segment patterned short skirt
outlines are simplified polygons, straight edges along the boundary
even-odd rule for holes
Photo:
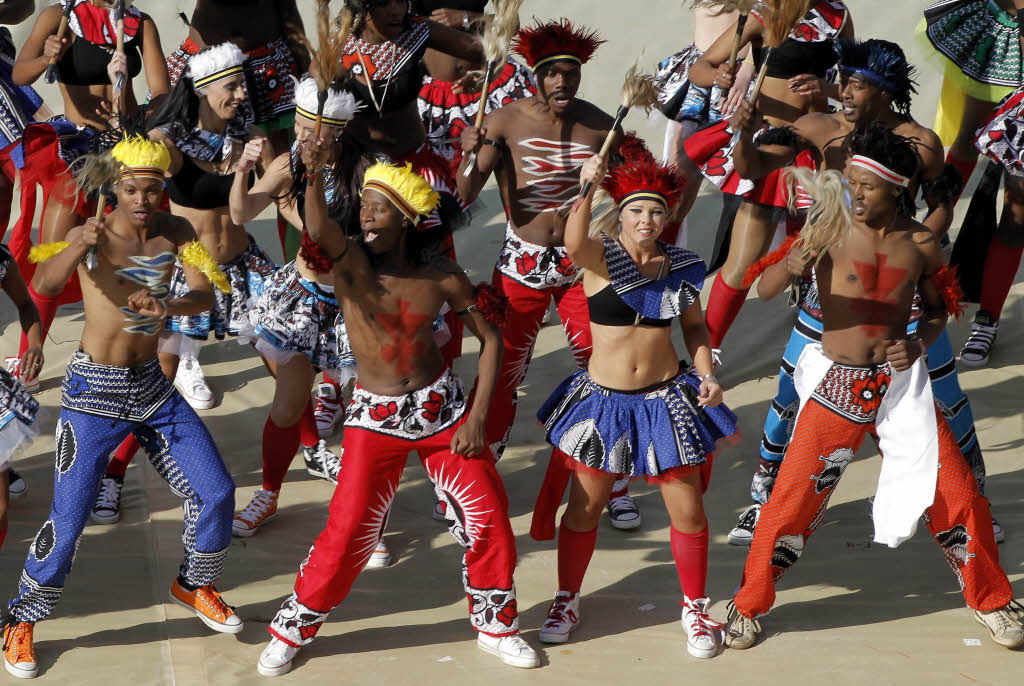
[[[703,124],[719,122],[723,116],[717,105],[723,93],[719,87],[705,88],[689,83],[689,69],[704,54],[692,43],[690,46],[660,62],[654,79],[658,92],[659,108],[666,117],[675,121],[693,121]]]
[[[1023,77],[1020,38],[1016,19],[993,0],[941,0],[925,9],[926,34],[933,47],[957,67],[967,79],[991,86],[1014,88],[1021,84]],[[974,95],[968,86],[967,92]]]
[[[703,465],[715,450],[718,442],[738,435],[737,416],[724,403],[712,408],[698,408],[699,380],[691,373],[682,371],[674,378],[650,388],[629,392],[618,391],[595,384],[586,370],[580,370],[564,381],[552,394],[538,412],[538,419],[546,426],[548,442],[584,466],[613,474],[625,474],[629,476],[657,477],[674,468]]]
[[[260,248],[250,234],[247,248],[228,264],[221,265],[231,287],[231,293],[226,293],[214,288],[214,307],[209,311],[196,315],[169,317],[165,328],[192,338],[206,340],[211,332],[219,339],[224,339],[226,335],[237,336],[248,326],[249,301],[261,295],[268,280],[277,270],[277,266]],[[180,297],[189,291],[180,263],[176,263],[171,279],[171,298]]]
[[[315,368],[342,373],[342,383],[355,373],[355,358],[348,343],[348,337],[341,311],[332,291],[320,284],[307,280],[300,275],[293,261],[278,270],[267,282],[261,295],[252,301],[249,310],[249,326],[240,334],[255,340],[257,351],[266,358],[281,363],[296,354],[306,355]]]
[[[975,144],[979,151],[1004,167],[1008,172],[1017,176],[1024,176],[1024,127],[1021,122],[1024,115],[1024,86],[1015,91],[998,106],[984,126],[979,130]]]
[[[39,406],[38,401],[23,387],[21,383],[4,369],[0,368],[0,469],[4,468],[10,457],[33,440],[38,434],[38,425],[34,422]]]

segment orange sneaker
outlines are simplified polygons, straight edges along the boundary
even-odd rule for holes
[[[34,624],[25,622],[16,622],[12,617],[4,628],[4,665],[7,672],[16,678],[35,678],[37,674],[37,663],[33,643],[33,632]]]
[[[174,602],[194,611],[201,621],[213,630],[224,633],[238,633],[242,631],[243,623],[240,617],[223,601],[220,593],[211,585],[204,586],[194,591],[189,591],[181,586],[176,578],[170,590],[170,599]]]
[[[268,523],[277,515],[278,497],[278,492],[257,489],[250,503],[242,510],[235,515],[232,525],[232,534],[237,537],[249,537],[256,533],[263,525]]]

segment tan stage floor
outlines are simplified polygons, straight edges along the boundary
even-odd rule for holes
[[[687,657],[676,602],[680,596],[668,543],[668,520],[656,491],[640,483],[633,490],[644,513],[644,526],[635,533],[618,532],[604,522],[584,588],[583,625],[567,645],[545,648],[542,669],[526,671],[509,668],[475,648],[460,584],[461,550],[430,514],[433,493],[414,457],[394,507],[388,537],[397,562],[388,570],[368,570],[282,683],[451,684],[701,683],[816,684],[1019,684],[1024,656],[993,645],[965,607],[943,556],[924,531],[895,552],[873,545],[869,511],[881,460],[869,442],[847,474],[803,559],[781,582],[776,609],[762,621],[768,640],[746,653],[725,651],[712,661]],[[144,461],[129,468],[122,520],[114,526],[89,525],[59,610],[35,630],[42,681],[71,684],[231,684],[252,682],[267,623],[291,587],[298,564],[324,522],[331,486],[306,475],[298,458],[285,485],[279,518],[253,539],[233,541],[221,589],[248,624],[239,636],[216,635],[181,608],[165,601],[181,555],[179,503]],[[713,537],[709,586],[717,619],[740,579],[745,550],[726,545],[726,535],[749,500],[748,489],[763,421],[792,319],[782,299],[772,303],[749,302],[728,338],[720,377],[744,430],[744,443],[721,454],[706,501]],[[988,496],[1008,535],[1001,557],[1019,596],[1024,594],[1024,474],[1021,470],[1022,386],[1022,284],[1012,290],[991,367],[962,374],[961,383],[970,394],[989,471]],[[533,415],[548,392],[573,369],[559,326],[542,329],[509,450],[499,466],[510,495],[512,521],[519,547],[518,589],[523,635],[534,645],[557,579],[555,544],[534,542],[528,534],[531,509],[549,453]],[[585,72],[584,95],[611,110],[624,65],[643,49],[650,64],[689,43],[693,22],[677,0],[620,3],[607,0],[528,1],[522,17],[568,14],[599,28],[612,41]],[[229,341],[204,346],[201,358],[219,405],[203,414],[237,483],[240,508],[260,483],[260,438],[273,386],[253,351]],[[80,306],[63,307],[48,341],[39,419],[43,434],[15,464],[31,485],[27,497],[10,505],[10,530],[0,560],[0,582],[13,594],[24,553],[48,511],[60,378],[84,324]],[[458,255],[475,280],[488,278],[504,231],[497,195],[488,193],[472,224],[457,236]],[[924,3],[856,0],[852,4],[860,36],[878,35],[902,42],[919,63],[923,54],[910,37]],[[721,200],[705,190],[690,221],[691,246],[706,255]],[[139,2],[157,16],[167,53],[184,34],[173,14],[188,3]],[[940,82],[934,67],[923,63],[917,117],[930,122]],[[18,326],[9,302],[4,298],[2,350],[16,351]],[[626,126],[637,128],[660,150],[662,123],[634,114]],[[274,256],[281,256],[273,223],[263,219],[249,228]],[[457,364],[468,384],[474,375],[476,343],[467,340],[467,355]],[[967,321],[951,326],[955,347],[965,340]]]

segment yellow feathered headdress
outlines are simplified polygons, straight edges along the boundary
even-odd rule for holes
[[[158,179],[162,181],[171,164],[170,154],[164,143],[151,141],[139,135],[126,137],[114,146],[110,153],[122,166],[121,178],[130,177],[149,177]]]
[[[429,183],[421,176],[413,171],[411,164],[395,165],[378,162],[365,171],[363,190],[372,189],[384,194],[413,224],[417,224],[421,218],[430,214],[440,203],[440,195],[430,187]]]

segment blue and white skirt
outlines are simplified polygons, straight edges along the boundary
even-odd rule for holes
[[[682,371],[674,378],[651,387],[627,392],[606,388],[595,383],[586,370],[580,370],[568,378],[553,392],[538,413],[538,419],[546,426],[548,442],[580,464],[593,469],[633,477],[657,478],[673,468],[698,466],[706,463],[719,441],[738,434],[736,415],[724,404],[711,408],[698,407],[699,381],[694,374]]]

